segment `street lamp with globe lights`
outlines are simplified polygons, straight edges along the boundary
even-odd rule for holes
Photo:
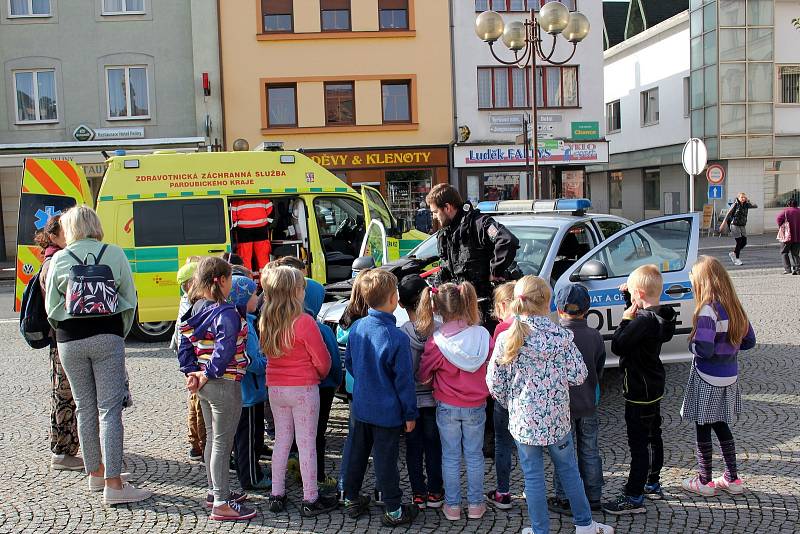
[[[529,18],[524,21],[514,21],[506,24],[501,15],[494,11],[484,11],[476,17],[475,30],[478,37],[488,44],[492,56],[500,63],[506,65],[515,65],[522,69],[530,65],[532,69],[531,96],[532,128],[534,162],[533,175],[537,178],[531,179],[527,125],[524,120],[524,127],[527,183],[534,200],[538,199],[538,125],[536,110],[537,103],[536,84],[536,66],[538,61],[552,65],[563,65],[572,59],[579,43],[587,37],[590,27],[589,19],[581,12],[570,12],[566,6],[557,0],[551,0],[542,6],[538,14],[532,9]],[[553,59],[556,50],[557,38],[559,34],[573,46],[569,57],[563,60]],[[514,55],[514,60],[504,60],[496,54],[494,44],[499,38]],[[549,34],[552,38],[548,52],[543,33]]]

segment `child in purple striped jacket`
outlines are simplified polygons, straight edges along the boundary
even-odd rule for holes
[[[684,490],[707,497],[717,495],[718,489],[733,494],[741,494],[745,488],[737,472],[735,444],[729,425],[741,411],[741,395],[738,383],[738,368],[737,355],[740,350],[749,350],[755,346],[755,334],[726,270],[716,258],[702,255],[689,273],[695,297],[696,307],[690,339],[690,350],[694,356],[681,412],[682,418],[696,423],[698,475],[682,482]],[[718,438],[725,465],[723,477],[712,479],[712,429]]]

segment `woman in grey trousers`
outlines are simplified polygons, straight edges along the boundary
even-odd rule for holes
[[[124,339],[132,326],[137,300],[129,263],[122,249],[114,245],[101,243],[103,232],[99,217],[88,206],[76,206],[65,212],[60,220],[68,246],[53,255],[47,275],[45,305],[49,320],[55,330],[56,340],[63,367],[70,382],[77,409],[78,430],[90,491],[102,491],[104,504],[116,504],[141,501],[152,496],[150,491],[136,488],[126,482],[122,473],[123,459],[123,434],[122,415],[123,401],[127,394]],[[67,300],[70,269],[80,263],[96,263],[110,267],[114,280],[116,300],[105,291],[109,314],[71,315]],[[96,298],[100,293],[96,287],[83,289],[79,294]]]

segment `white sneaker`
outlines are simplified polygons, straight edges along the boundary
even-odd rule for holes
[[[741,259],[737,258],[735,258],[734,263],[736,266],[740,266],[744,264],[743,263]]]
[[[745,492],[745,487],[741,479],[737,478],[736,480],[729,482],[724,476],[717,478],[713,479],[713,483],[716,488],[724,491],[730,494],[735,495],[739,495]]]
[[[613,527],[600,523],[593,521],[593,523],[587,526],[576,526],[576,534],[614,534],[615,530]]]
[[[152,491],[145,489],[138,489],[128,483],[123,483],[122,488],[118,490],[107,487],[104,488],[103,493],[103,504],[110,505],[137,502],[148,499],[152,496]]]
[[[104,490],[105,486],[105,481],[104,477],[100,476],[95,476],[89,475],[88,480],[89,490],[93,492],[100,492]],[[131,474],[127,472],[119,474],[123,483],[127,482],[130,478]]]
[[[728,255],[734,265],[736,265],[737,259],[734,252],[729,252],[729,254]]]
[[[706,497],[711,497],[716,495],[716,489],[714,481],[709,482],[708,484],[703,484],[700,480],[698,475],[689,479],[682,480],[682,488],[687,491],[693,493]]]

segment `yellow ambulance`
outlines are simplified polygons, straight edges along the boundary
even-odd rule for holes
[[[352,261],[358,256],[366,226],[375,218],[388,230],[388,259],[399,258],[428,236],[410,228],[407,221],[395,219],[379,191],[365,186],[358,192],[300,152],[277,150],[271,151],[178,153],[161,151],[150,155],[118,155],[108,159],[108,167],[98,194],[96,210],[102,222],[106,241],[121,246],[128,255],[139,297],[138,319],[132,332],[141,339],[152,341],[168,339],[177,313],[179,290],[175,275],[188,256],[218,255],[236,248],[231,239],[230,201],[244,198],[268,198],[273,204],[271,231],[272,257],[294,255],[306,261],[310,277],[324,284],[350,278]],[[91,194],[81,169],[71,162],[28,159],[25,164],[20,201],[16,295],[18,303],[27,281],[39,270],[40,253],[33,243],[33,233],[44,225],[48,217],[78,203],[91,204]]]

